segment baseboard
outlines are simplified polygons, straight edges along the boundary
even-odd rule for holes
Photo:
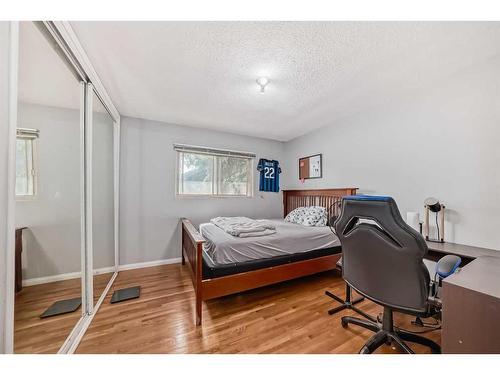
[[[23,287],[49,283],[59,281],[81,278],[81,272],[71,272],[73,273],[68,273],[56,275],[27,279],[23,280],[22,283]]]
[[[22,281],[22,286],[30,286],[49,283],[53,282],[81,278],[81,272],[71,272],[73,273],[68,273],[37,278],[27,279]],[[120,265],[118,267],[118,271],[130,270],[135,269],[144,268],[162,265],[181,263],[181,258],[171,258],[173,259],[168,259],[153,261],[139,263]],[[115,267],[106,267],[99,269],[95,270],[94,273],[96,275],[113,272],[115,271]]]
[[[71,272],[73,273],[68,273],[43,277],[27,279],[23,280],[22,283],[23,287],[26,286],[30,286],[49,283],[54,282],[81,278],[81,272]],[[115,267],[106,267],[94,270],[94,275],[98,275],[102,274],[115,272]]]
[[[153,261],[139,263],[120,265],[118,267],[118,271],[121,271],[135,269],[144,268],[162,265],[181,263],[181,258],[174,258],[170,259],[165,259],[161,260]]]
[[[97,275],[109,273],[112,273],[118,270],[117,269],[115,266],[110,266],[112,267],[107,267],[94,270],[94,275]]]

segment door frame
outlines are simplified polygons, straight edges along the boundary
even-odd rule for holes
[[[14,345],[13,339],[14,331],[15,267],[15,252],[14,250],[15,238],[15,150],[17,119],[18,81],[19,21],[10,21],[9,25],[8,78],[8,135],[7,180],[6,215],[5,254],[5,281],[0,283],[1,287],[5,289],[0,294],[4,296],[5,300],[5,305],[0,307],[4,309],[0,315],[5,319],[0,323],[3,327],[3,337],[0,337],[4,353],[12,353]]]

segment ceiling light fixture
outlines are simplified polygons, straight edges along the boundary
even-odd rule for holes
[[[256,81],[257,83],[260,87],[260,92],[263,93],[265,92],[265,89],[268,84],[269,84],[270,80],[266,77],[258,77]]]

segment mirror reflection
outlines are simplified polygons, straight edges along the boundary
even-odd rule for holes
[[[114,143],[113,139],[114,131],[114,122],[95,93],[93,94],[92,133],[92,237],[94,278],[93,282],[94,296],[94,304],[97,302],[114,273],[115,258],[114,211]]]
[[[76,77],[35,23],[20,22],[19,65],[18,124],[16,146],[16,242],[14,351],[18,353],[56,353],[65,341],[82,314],[81,300],[82,290],[81,268],[82,240],[81,202],[82,188],[80,116],[81,86]]]

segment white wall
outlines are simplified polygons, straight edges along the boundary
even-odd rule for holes
[[[179,143],[253,152],[257,155],[256,160],[263,158],[282,160],[283,152],[283,144],[279,142],[187,127],[167,124],[153,121],[122,117],[121,127],[120,212],[120,264],[135,263],[181,257],[179,219],[184,216],[198,224],[218,215],[237,216],[247,216],[257,218],[282,217],[282,193],[258,193],[258,176],[255,168],[255,196],[251,198],[181,198],[175,197],[175,179],[176,157],[172,144]]]
[[[429,196],[435,196],[447,206],[446,227],[446,241],[500,249],[500,58],[497,57],[433,82],[431,86],[421,87],[386,98],[386,105],[331,124],[319,130],[291,141],[285,144],[284,176],[286,188],[359,187],[362,192],[373,194],[387,194],[395,197],[404,219],[407,211],[420,211],[423,220],[423,200]],[[302,185],[298,180],[298,158],[317,153],[323,153],[323,179],[308,180]],[[376,94],[383,96],[383,91]]]

